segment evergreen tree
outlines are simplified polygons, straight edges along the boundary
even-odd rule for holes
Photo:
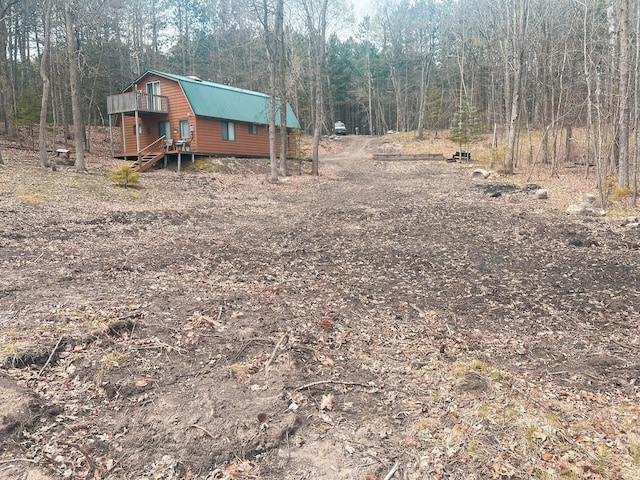
[[[463,151],[463,147],[467,150],[469,145],[480,140],[483,130],[476,107],[465,96],[459,109],[454,115],[452,121],[452,125],[450,129],[450,140],[459,144],[461,153]]]

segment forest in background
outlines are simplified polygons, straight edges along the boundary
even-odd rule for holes
[[[379,135],[392,131],[415,131],[420,139],[430,131],[449,129],[463,148],[484,133],[493,133],[495,160],[507,174],[525,162],[546,165],[553,174],[563,162],[584,164],[586,175],[593,164],[599,187],[612,182],[637,197],[640,36],[640,6],[631,0],[386,0],[376,3],[364,18],[355,18],[351,3],[332,0],[145,0],[0,0],[0,120],[8,137],[15,136],[19,125],[32,126],[43,120],[70,134],[73,125],[107,125],[106,96],[119,93],[148,68],[201,78],[241,88],[274,93],[290,101],[305,132],[317,136],[331,132],[334,121],[344,120],[350,133]],[[79,99],[75,113],[72,100],[75,93]],[[91,147],[84,134],[85,151]]]

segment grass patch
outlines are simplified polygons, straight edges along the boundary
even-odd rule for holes
[[[17,200],[24,204],[37,206],[44,202],[44,201],[45,200],[38,196],[34,195],[26,194],[22,194],[24,195],[19,195],[17,196]]]

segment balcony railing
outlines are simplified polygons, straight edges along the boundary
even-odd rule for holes
[[[137,92],[129,92],[117,95],[107,97],[108,114],[114,114],[132,112],[136,111],[141,112],[165,114],[169,112],[169,99],[165,96],[153,95],[139,91]]]

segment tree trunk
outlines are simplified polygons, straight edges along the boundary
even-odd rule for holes
[[[629,187],[629,109],[628,86],[629,76],[628,53],[629,49],[628,34],[628,0],[619,0],[619,56],[618,60],[619,70],[619,107],[618,130],[618,142],[619,148],[618,155],[618,184],[622,187]]]
[[[640,154],[639,149],[638,133],[640,116],[640,75],[638,70],[640,69],[640,5],[636,5],[636,15],[635,38],[636,42],[634,78],[634,116],[633,127],[634,131],[633,140],[634,145],[633,154],[632,177],[632,206],[636,209],[638,194],[638,162]]]
[[[422,58],[421,68],[420,89],[419,96],[420,94],[420,101],[418,117],[418,139],[422,140],[424,137],[424,119],[426,114],[427,94],[429,87],[430,59],[425,52]]]
[[[276,97],[275,93],[276,73],[276,68],[275,59],[271,58],[269,60],[269,78],[270,100],[269,125],[269,136],[271,181],[275,183],[279,181],[278,174],[278,161],[276,149]]]
[[[51,0],[45,0],[43,16],[44,18],[44,43],[40,66],[40,74],[43,82],[40,117],[39,144],[39,166],[48,168],[49,164],[46,141],[47,135],[47,120],[48,104],[50,93],[49,64],[50,52],[50,38],[51,34],[50,21],[52,6]]]
[[[0,0],[0,98],[2,102],[2,108],[0,112],[4,114],[5,132],[8,136],[16,138],[18,134],[18,130],[14,120],[15,107],[14,96],[15,89],[11,76],[11,70],[9,67],[9,60],[6,55],[8,43],[8,34],[7,23],[11,18],[10,11],[12,6],[18,3],[18,0],[9,0],[11,1]]]
[[[314,130],[312,156],[312,175],[319,175],[319,146],[322,130],[323,106],[322,97],[322,60],[319,53],[320,47],[316,46],[316,53],[314,77],[315,81],[315,109]],[[324,45],[322,45],[322,49],[324,50]]]
[[[312,5],[317,0],[305,0],[304,5],[309,36],[313,46],[315,55],[314,62],[314,78],[315,110],[314,129],[312,155],[312,175],[319,175],[319,145],[322,132],[323,118],[323,69],[325,49],[327,14],[328,0],[319,0],[319,5]],[[319,6],[319,10],[312,7]],[[317,16],[313,15],[317,10]]]
[[[263,26],[265,37],[265,44],[267,56],[269,73],[269,94],[270,98],[269,121],[269,142],[271,182],[278,183],[278,161],[276,149],[276,110],[277,106],[276,101],[276,78],[278,63],[277,59],[278,49],[275,27],[272,28],[270,14],[270,6],[267,0],[263,0],[260,20]]]
[[[373,124],[373,112],[372,89],[372,75],[370,57],[370,52],[367,52],[367,89],[368,111],[369,135],[374,135]]]
[[[527,23],[527,18],[528,0],[519,0],[518,7],[513,9],[513,18],[514,28],[512,42],[513,40],[513,67],[514,71],[512,88],[511,107],[507,147],[504,169],[507,174],[514,174],[514,165],[517,153],[516,150],[518,123],[518,117],[521,104],[522,72],[523,68],[525,35]]]
[[[287,155],[287,99],[286,76],[286,55],[284,29],[284,0],[277,0],[276,17],[276,37],[278,57],[278,79],[280,103],[280,159],[279,164],[280,170],[280,174],[284,176],[288,176]]]
[[[84,131],[81,110],[81,87],[79,79],[79,55],[77,44],[77,40],[74,35],[74,25],[71,6],[71,0],[65,0],[64,6],[69,68],[72,111],[74,126],[74,134],[76,154],[75,169],[80,172],[86,172],[86,166],[84,156],[85,147],[83,133]]]
[[[520,60],[518,59],[515,66],[515,72],[513,83],[511,106],[511,112],[508,135],[507,148],[504,168],[506,174],[514,174],[514,165],[516,154],[516,146],[518,122],[518,117],[520,106],[520,98],[521,66]]]
[[[565,150],[565,162],[570,165],[574,163],[573,154],[573,147],[572,149],[573,141],[573,132],[571,124],[567,124],[566,127]]]

